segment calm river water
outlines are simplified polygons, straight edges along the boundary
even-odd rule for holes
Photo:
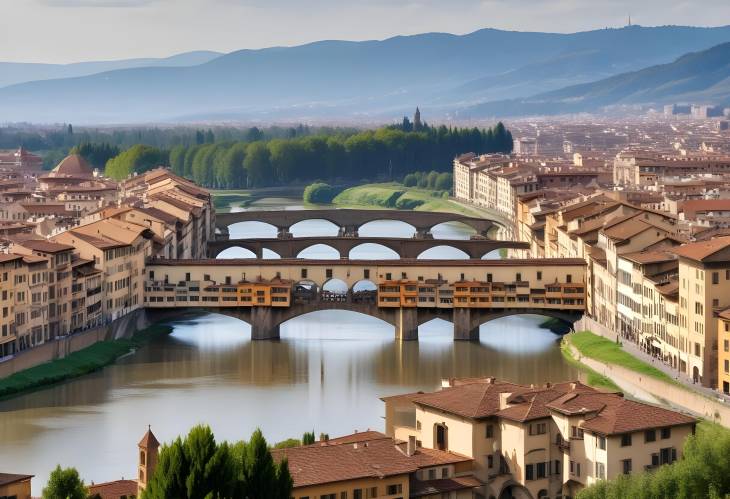
[[[136,476],[136,445],[150,423],[160,441],[169,441],[196,423],[209,423],[219,439],[245,439],[258,426],[271,442],[299,436],[305,431],[326,432],[333,436],[367,428],[383,430],[381,396],[437,387],[444,377],[488,375],[523,383],[577,379],[578,373],[564,361],[557,346],[558,337],[538,326],[542,319],[534,316],[515,316],[483,325],[480,343],[453,343],[451,324],[437,319],[419,328],[420,342],[400,343],[394,341],[392,327],[373,318],[342,311],[321,311],[284,323],[280,342],[251,342],[248,325],[235,319],[213,314],[184,317],[173,323],[174,334],[150,344],[97,373],[0,403],[0,472],[36,474],[32,490],[38,495],[55,464],[77,467],[85,480],[98,482]],[[369,224],[361,229],[361,235],[409,237],[414,230],[403,223],[382,221]],[[255,222],[231,226],[231,237],[274,237],[275,229]],[[336,234],[336,229],[326,221],[307,221],[293,227],[294,236]],[[433,230],[436,238],[469,238],[470,230],[455,224],[445,224]],[[387,258],[396,256],[381,246],[357,247],[350,256],[354,258]],[[249,209],[301,209],[293,200],[271,198],[259,201]],[[460,251],[440,246],[421,256],[432,258],[462,258]],[[339,257],[333,249],[319,246],[302,252],[302,258]],[[245,257],[246,250],[230,249],[223,257]]]

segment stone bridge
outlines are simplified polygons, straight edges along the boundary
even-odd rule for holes
[[[504,225],[504,221],[496,221],[452,213],[398,210],[336,209],[316,209],[310,210],[244,211],[216,214],[216,226],[225,234],[229,225],[241,222],[254,221],[266,223],[276,227],[280,235],[287,235],[294,224],[307,220],[326,220],[339,227],[339,235],[357,236],[359,228],[365,224],[374,221],[387,220],[400,221],[415,227],[417,237],[428,237],[432,228],[440,224],[448,222],[460,222],[472,228],[480,235],[487,236],[491,230]]]
[[[215,258],[224,250],[235,247],[239,247],[250,251],[255,254],[257,258],[262,258],[264,249],[270,250],[278,254],[281,258],[296,258],[300,252],[315,245],[321,244],[336,249],[341,257],[347,257],[354,248],[367,243],[376,244],[389,248],[398,254],[400,258],[416,259],[425,251],[432,248],[444,246],[461,250],[473,259],[478,259],[497,249],[529,249],[529,243],[512,241],[486,240],[453,240],[408,238],[363,237],[298,237],[290,238],[235,239],[209,241],[208,246],[208,254],[209,258]]]
[[[296,303],[286,308],[263,307],[243,308],[202,308],[204,310],[237,318],[251,325],[251,335],[253,340],[280,339],[280,326],[290,320],[319,310],[344,310],[359,313],[380,319],[394,327],[396,339],[404,341],[418,340],[418,326],[437,318],[453,323],[453,340],[478,341],[480,336],[480,326],[490,321],[504,317],[515,315],[533,314],[558,319],[564,322],[572,328],[574,323],[582,317],[582,311],[538,308],[506,308],[496,309],[448,308],[389,308],[379,307],[375,301],[357,301],[343,296],[341,299],[315,299],[308,302]]]

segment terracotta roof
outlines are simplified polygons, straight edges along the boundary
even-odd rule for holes
[[[21,243],[22,246],[34,251],[38,251],[44,253],[56,253],[73,250],[74,248],[73,246],[45,240],[27,240]]]
[[[637,263],[644,264],[667,262],[672,261],[677,259],[676,254],[666,251],[640,251],[642,252],[637,252],[622,254],[620,257]]]
[[[70,230],[72,231],[68,231],[72,236],[77,238],[99,249],[110,249],[123,247],[130,245],[118,241],[106,238],[92,236],[81,233],[74,230]]]
[[[0,264],[3,264],[12,261],[18,260],[23,258],[22,255],[12,254],[0,254]]]
[[[138,491],[138,483],[134,480],[119,480],[115,481],[89,485],[88,492],[90,496],[98,494],[103,499],[121,499],[123,496],[129,498],[136,496]]]
[[[151,429],[149,429],[145,434],[142,439],[139,443],[138,446],[146,448],[155,447],[159,447],[160,444],[153,433],[152,434]]]
[[[441,410],[464,417],[476,419],[492,416],[500,410],[500,393],[511,393],[530,389],[512,383],[495,381],[494,383],[474,383],[446,388],[436,392],[424,394],[413,399],[414,403]]]
[[[706,241],[691,243],[675,248],[672,251],[681,256],[692,260],[701,261],[727,247],[730,246],[730,236],[725,236]]]
[[[68,156],[61,161],[51,172],[62,175],[87,175],[91,176],[93,174],[93,170],[82,156],[75,154]]]
[[[582,428],[604,435],[621,434],[653,428],[668,427],[695,423],[696,419],[678,412],[644,403],[637,402],[623,398],[620,394],[595,392],[591,393],[570,393],[547,404],[549,408],[565,414],[587,414],[586,420],[581,424]]]
[[[35,475],[14,474],[4,473],[0,473],[0,486],[7,485],[28,480],[32,479]]]
[[[272,450],[272,454],[277,461],[287,457],[290,472],[294,480],[294,487],[300,487],[363,478],[379,478],[412,473],[423,467],[427,467],[473,461],[470,457],[451,452],[420,448],[410,457],[405,453],[404,442],[399,442],[381,433],[373,431],[365,431],[306,446]]]

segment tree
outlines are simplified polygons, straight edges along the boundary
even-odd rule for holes
[[[80,477],[78,471],[74,468],[70,468],[62,469],[59,464],[51,473],[46,487],[43,489],[42,494],[43,499],[86,499],[87,495],[87,489]]]
[[[315,443],[315,435],[314,431],[310,432],[306,432],[303,434],[302,441],[302,445],[310,445],[314,443]]]
[[[110,159],[106,162],[105,174],[110,177],[121,180],[134,173],[141,173],[155,167],[163,165],[167,163],[169,159],[167,152],[156,148],[144,145],[138,144]]]
[[[453,174],[444,172],[439,174],[436,180],[434,187],[437,190],[447,191],[451,191],[453,187]]]
[[[169,160],[170,166],[175,173],[179,175],[184,175],[184,166],[187,149],[184,145],[177,145],[170,150],[169,156]]]
[[[227,442],[217,443],[209,427],[201,425],[192,428],[184,439],[178,438],[171,444],[161,448],[156,469],[149,480],[141,499],[195,499],[204,498],[289,499],[293,485],[286,460],[276,463],[260,430],[256,430],[248,443],[242,441],[230,446]]]
[[[243,164],[246,171],[249,187],[260,187],[270,185],[274,179],[271,166],[269,148],[262,142],[254,142],[248,146]]]
[[[337,190],[328,184],[319,182],[308,185],[305,189],[303,195],[303,200],[308,203],[317,204],[330,204],[338,192]]]

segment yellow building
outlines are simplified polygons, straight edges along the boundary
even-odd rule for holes
[[[431,393],[415,393],[384,398],[386,434],[400,440],[416,439],[416,447],[454,452],[473,458],[475,476],[486,484],[480,492],[485,497],[512,497],[521,499],[571,497],[584,487],[599,481],[673,462],[681,457],[684,440],[694,431],[695,419],[676,412],[626,399],[620,394],[600,392],[578,382],[550,384],[540,387],[519,385],[490,378],[449,380],[441,390]]]
[[[31,481],[34,476],[32,475],[22,475],[16,474],[0,473],[0,498],[17,499],[31,499]]]
[[[18,274],[22,275],[22,256],[10,254],[11,255],[0,255],[0,358],[12,355],[16,353],[16,342],[17,338],[16,329],[15,311],[16,291],[17,286],[16,279]]]
[[[688,340],[688,371],[694,379],[706,386],[722,388],[722,382],[718,379],[719,353],[721,348],[718,332],[718,322],[715,312],[730,307],[730,237],[722,237],[713,240],[688,244],[673,250],[679,257],[679,298],[678,319],[680,334]]]

